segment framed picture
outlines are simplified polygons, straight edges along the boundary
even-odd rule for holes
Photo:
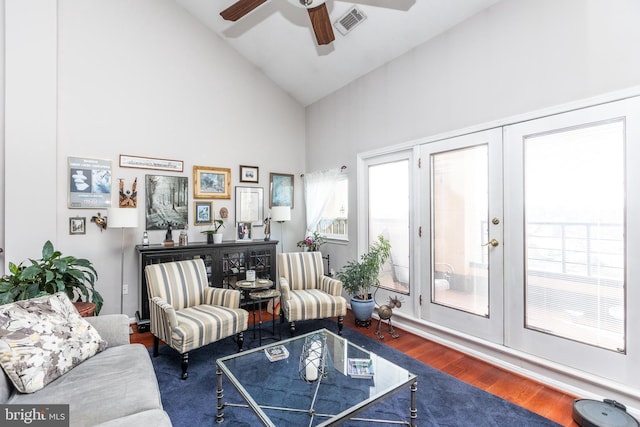
[[[236,222],[249,222],[255,227],[263,225],[264,213],[263,207],[264,203],[264,189],[261,187],[247,187],[235,186],[235,206]]]
[[[269,207],[278,206],[289,206],[292,210],[294,207],[294,175],[290,174],[270,173],[270,194]]]
[[[194,201],[194,225],[208,225],[212,224],[212,202]]]
[[[69,217],[69,234],[72,235],[82,234],[86,234],[86,217]]]
[[[126,155],[119,155],[119,166],[122,167],[144,169],[149,169],[162,170],[176,172],[183,172],[183,161],[177,160],[164,159]]]
[[[256,166],[252,166],[240,165],[240,182],[253,183],[259,183],[259,168]]]
[[[236,240],[239,241],[244,241],[251,240],[251,234],[252,224],[249,222],[237,222],[236,225]]]
[[[107,208],[111,206],[111,160],[105,160],[93,159],[74,157],[68,157],[68,175],[69,179],[68,208]]]
[[[231,170],[228,168],[223,168],[200,166],[193,166],[194,198],[231,199]]]
[[[145,175],[145,204],[146,230],[167,230],[170,225],[172,229],[184,229],[188,222],[188,178],[184,177],[153,175]]]

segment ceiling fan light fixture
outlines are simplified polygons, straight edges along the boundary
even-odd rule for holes
[[[309,9],[317,7],[325,3],[327,1],[325,0],[288,0],[289,2],[290,3],[298,7]]]

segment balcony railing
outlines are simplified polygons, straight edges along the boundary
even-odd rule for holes
[[[588,223],[536,222],[527,224],[527,246],[526,250],[527,268],[530,274],[540,273],[546,276],[555,275],[562,276],[565,280],[571,277],[580,281],[594,281],[616,285],[622,284],[624,277],[624,231],[623,226],[618,224]]]

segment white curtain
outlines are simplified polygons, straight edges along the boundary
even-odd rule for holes
[[[322,213],[332,197],[336,184],[340,179],[344,179],[344,175],[339,168],[329,170],[305,173],[304,178],[304,185],[305,191],[307,235],[311,234],[316,230],[317,226],[321,219]]]

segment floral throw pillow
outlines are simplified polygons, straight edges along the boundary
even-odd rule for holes
[[[89,323],[81,317],[65,293],[60,292],[55,294],[0,306],[0,364],[17,389],[24,393],[33,393],[87,359],[106,348],[106,343]]]

